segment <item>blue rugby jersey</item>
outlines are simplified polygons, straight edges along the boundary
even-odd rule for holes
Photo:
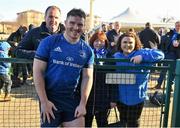
[[[94,55],[92,50],[89,45],[82,40],[80,40],[75,44],[71,44],[65,39],[63,34],[59,35],[55,35],[49,36],[43,40],[42,41],[39,46],[36,53],[35,58],[47,62],[47,68],[45,74],[45,84],[46,90],[54,92],[60,92],[67,91],[67,88],[71,88],[71,90],[76,87],[80,76],[80,71],[84,68],[88,68],[93,65],[94,61]]]

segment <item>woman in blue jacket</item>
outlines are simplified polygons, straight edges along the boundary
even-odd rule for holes
[[[120,121],[121,119],[123,125],[129,127],[138,127],[139,125],[139,121],[143,108],[145,99],[147,99],[147,87],[149,75],[149,71],[147,70],[127,70],[123,71],[117,71],[120,72],[120,76],[119,93],[118,103],[117,106],[120,113]],[[164,59],[164,53],[156,49],[142,49],[142,45],[137,35],[133,33],[126,33],[119,37],[117,44],[118,52],[115,53],[114,56],[116,58],[130,59],[131,62],[117,62],[116,65],[125,66],[149,66],[153,64],[153,62],[157,62],[163,59]]]

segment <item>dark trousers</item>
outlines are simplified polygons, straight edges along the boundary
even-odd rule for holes
[[[109,109],[102,111],[95,111],[94,115],[93,113],[88,113],[88,111],[85,117],[85,127],[92,127],[92,122],[95,115],[96,122],[98,127],[103,127],[107,126],[108,122],[107,118],[108,110]]]
[[[168,70],[162,70],[159,77],[157,81],[159,86],[161,86],[166,77],[167,71]],[[165,53],[165,59],[169,59],[176,60],[176,58],[174,54],[169,53]],[[175,74],[171,75],[173,76],[170,76],[170,85],[173,85],[174,83]],[[172,69],[174,69],[173,73],[176,73],[175,72],[176,65],[174,64]],[[168,66],[168,64],[166,63],[164,63],[164,66]]]
[[[136,105],[131,105],[131,106],[123,104],[123,103],[118,102],[117,107],[120,114],[120,120],[122,125],[128,127],[139,127],[140,123],[140,117],[143,109],[144,103],[145,102],[140,103]]]
[[[4,75],[0,74],[0,91],[4,86],[5,92],[5,94],[9,94],[11,90],[12,83],[11,79],[9,75],[5,74]]]
[[[17,79],[20,73],[22,72],[23,80],[24,81],[28,80],[27,79],[28,73],[27,72],[27,68],[26,64],[21,64],[16,63],[12,64],[13,71],[13,75],[14,77],[12,78]]]

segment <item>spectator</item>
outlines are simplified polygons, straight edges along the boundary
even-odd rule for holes
[[[40,100],[41,120],[42,120],[41,127],[58,127],[62,124],[62,127],[84,127],[84,116],[86,113],[86,108],[85,108],[92,85],[93,79],[93,68],[94,58],[92,50],[89,45],[85,41],[79,38],[83,32],[85,23],[86,14],[80,9],[73,9],[68,12],[65,22],[65,30],[64,34],[59,34],[48,37],[41,42],[37,50],[33,65],[33,73],[35,86]],[[78,83],[81,70],[82,72],[82,80],[80,93],[78,93],[77,88]]]
[[[108,85],[105,83],[106,77],[106,73],[99,70],[95,70],[94,75],[94,80],[92,89],[88,100],[86,108],[87,108],[87,113],[85,117],[85,126],[88,127],[92,127],[92,122],[94,117],[94,115],[97,123],[98,128],[99,127],[103,127],[107,126],[108,122],[107,116],[108,114],[109,109],[116,106],[116,90],[117,90],[115,85]],[[109,51],[108,46],[109,44],[105,33],[103,32],[95,32],[90,39],[90,46],[92,47],[96,58],[112,58],[112,56],[110,52]],[[105,63],[101,62],[100,63],[96,63],[102,65]]]
[[[173,60],[180,59],[180,46],[178,42],[179,42],[180,32],[180,21],[177,21],[175,24],[175,29],[173,30],[169,30],[171,31],[166,34],[167,35],[162,36],[161,41],[160,48],[165,54],[165,59],[171,59]],[[157,89],[161,89],[161,86],[166,76],[166,72],[168,71],[163,71],[160,73],[160,77],[158,78],[157,85],[153,88]],[[175,78],[174,74],[171,78],[173,78],[170,81],[170,85],[173,85],[174,83],[174,76]],[[175,64],[174,67],[173,69],[175,69]],[[164,65],[167,66],[167,64]],[[175,73],[175,70],[174,71]]]
[[[11,96],[10,95],[12,83],[11,79],[9,75],[9,71],[11,64],[9,63],[4,62],[0,62],[0,101],[9,101],[11,100]],[[11,46],[6,42],[0,42],[0,58],[9,58],[8,53],[10,49]],[[3,98],[1,93],[3,91],[1,90],[4,86],[5,92],[5,94]],[[4,99],[1,99],[2,98]]]
[[[64,27],[60,22],[61,13],[60,9],[56,6],[50,6],[46,9],[45,14],[45,20],[46,21],[42,22],[41,26],[35,28],[29,31],[20,43],[17,48],[15,52],[17,57],[20,58],[33,59],[37,48],[38,47],[41,40],[50,35],[61,33],[64,31]]]
[[[12,47],[10,53],[12,50],[11,56],[15,55],[13,53],[13,51],[17,46],[23,38],[25,34],[27,31],[27,27],[25,26],[20,26],[16,31],[16,32],[11,33],[9,37],[8,36],[7,40],[11,46]]]
[[[177,21],[175,25],[176,27],[175,26],[176,30],[175,29],[174,34],[172,38],[172,44],[175,52],[176,58],[176,59],[180,59],[180,21],[178,21],[178,23]]]
[[[136,33],[135,31],[134,28],[129,28],[128,32],[131,33],[137,34]]]
[[[13,72],[12,81],[13,83],[12,88],[16,87],[20,87],[21,84],[25,84],[28,76],[26,64],[22,64],[14,63],[12,65]],[[14,53],[15,50],[22,39],[23,39],[26,32],[27,31],[27,27],[24,26],[20,26],[17,31],[13,33],[9,36],[7,40],[11,46],[10,53],[11,57],[15,58],[17,56]],[[20,77],[22,71],[23,81],[21,81]]]
[[[158,47],[160,43],[160,35],[159,37],[158,33],[156,33],[152,28],[152,26],[148,21],[145,26],[145,29],[143,30],[139,33],[139,37],[142,43],[144,48],[151,48]]]
[[[31,23],[28,27],[29,30],[34,29],[36,27],[32,24]]]
[[[102,31],[106,33],[107,32],[107,28],[106,24],[102,24],[101,28],[101,32]]]
[[[113,28],[113,23],[111,21],[108,26],[108,31],[112,30],[114,27]]]
[[[143,109],[144,103],[144,102],[147,98],[147,86],[148,82],[149,72],[148,70],[118,70],[117,72],[121,73],[122,77],[119,79],[123,79],[120,81],[119,88],[119,96],[117,106],[120,113],[120,120],[122,124],[123,127],[138,127],[139,125],[139,120]],[[157,62],[163,59],[164,58],[164,54],[159,50],[155,49],[142,49],[142,45],[138,37],[133,33],[126,33],[119,37],[118,42],[118,51],[114,55],[115,58],[122,59],[130,59],[131,62],[117,62],[116,65],[121,66],[139,66],[137,67],[148,65],[152,65],[153,62]]]
[[[106,35],[107,35],[107,38],[110,44],[110,49],[113,54],[116,50],[116,46],[118,37],[123,33],[120,31],[121,27],[121,25],[117,20],[114,24],[114,29],[113,29],[109,31],[108,31]]]
[[[30,75],[27,77],[32,78],[33,73],[32,68],[32,64],[28,63],[30,64],[27,64],[28,75]],[[31,24],[30,23],[28,27],[29,31],[35,28],[35,25]],[[33,85],[33,82],[30,84]],[[26,32],[26,34],[27,34],[27,33]]]

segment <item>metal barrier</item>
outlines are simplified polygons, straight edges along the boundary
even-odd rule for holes
[[[24,64],[29,63],[33,63],[33,60],[26,59],[16,58],[0,58],[0,62],[4,62],[15,63],[26,63]]]
[[[161,103],[161,107],[154,106],[148,101],[150,100],[145,101],[145,106],[142,113],[141,120],[141,127],[167,127],[171,125],[169,120],[170,114],[169,116],[170,101],[172,101],[171,94],[171,89],[170,80],[171,80],[174,73],[173,70],[173,66],[175,62],[170,60],[164,60],[153,66],[140,66],[142,67],[134,66],[125,66],[105,65],[95,65],[95,69],[96,73],[99,72],[105,72],[106,74],[106,78],[109,77],[108,74],[111,73],[111,78],[108,78],[110,82],[107,84],[115,84],[116,82],[123,81],[123,79],[129,80],[131,82],[133,82],[134,81],[129,79],[131,79],[134,77],[131,75],[126,76],[126,73],[121,73],[119,74],[118,70],[122,71],[131,70],[137,71],[138,70],[149,70],[150,72],[150,76],[148,84],[149,88],[150,88],[156,85],[157,83],[157,78],[159,77],[159,73],[164,70],[167,70],[167,78],[166,76],[165,81],[163,84],[162,94],[165,95],[165,103]],[[117,62],[129,62],[129,60],[121,59],[98,59],[97,58],[96,63],[101,62],[101,63],[104,62],[112,63]],[[154,94],[155,90],[148,89],[148,95]],[[134,72],[134,74],[139,74],[136,72]],[[165,63],[168,66],[164,66]]]
[[[175,85],[174,98],[173,107],[172,118],[171,123],[173,124],[170,126],[175,127],[180,127],[180,121],[179,123],[180,115],[180,99],[179,101],[180,97],[180,59],[176,61],[176,72],[175,83],[176,87]]]
[[[164,70],[168,71],[167,77],[163,85],[162,93],[166,95],[165,103],[162,103],[160,107],[152,104],[147,100],[144,107],[140,122],[141,122],[141,127],[167,127],[171,126],[170,120],[172,122],[172,126],[179,126],[178,119],[179,115],[179,104],[178,100],[179,96],[179,86],[178,88],[180,78],[179,77],[179,72],[180,66],[179,61],[177,62],[176,73],[176,83],[174,96],[175,96],[173,107],[173,111],[172,120],[170,114],[169,116],[170,101],[172,101],[171,91],[170,80],[173,74],[172,66],[174,62],[169,60],[164,60],[153,66],[144,66],[138,67],[126,66],[104,65],[95,65],[95,71],[102,72],[106,73],[109,80],[110,81],[106,80],[106,82],[112,83],[119,78],[123,76],[123,79],[126,79],[123,74],[117,76],[117,70],[140,70],[144,69],[146,70],[150,70],[149,87],[151,87],[157,84],[157,78],[159,77],[159,73]],[[7,102],[0,102],[0,127],[40,127],[40,123],[39,104],[35,90],[33,85],[28,86],[23,86],[19,88],[12,89],[12,97],[14,97],[14,100]],[[0,58],[0,62],[21,63],[32,63],[32,60],[12,58]],[[97,59],[96,62],[108,62],[113,63],[118,61],[121,62],[129,62],[129,60],[121,59]],[[109,123],[114,122],[115,118],[113,111],[109,118]],[[148,93],[149,95],[153,94],[156,90],[150,90],[149,88]],[[168,66],[162,66],[165,62]],[[92,126],[96,126],[94,122]]]
[[[0,126],[1,128],[10,127],[40,127],[40,120],[39,107],[39,103],[35,89],[34,85],[32,85],[32,78],[29,78],[27,82],[29,83],[27,84],[21,85],[20,87],[11,89],[11,101],[5,102],[0,102]],[[0,62],[20,63],[24,63],[24,64],[28,63],[32,63],[33,61],[31,60],[15,58],[0,58]],[[3,99],[3,94],[1,94],[1,95]]]

